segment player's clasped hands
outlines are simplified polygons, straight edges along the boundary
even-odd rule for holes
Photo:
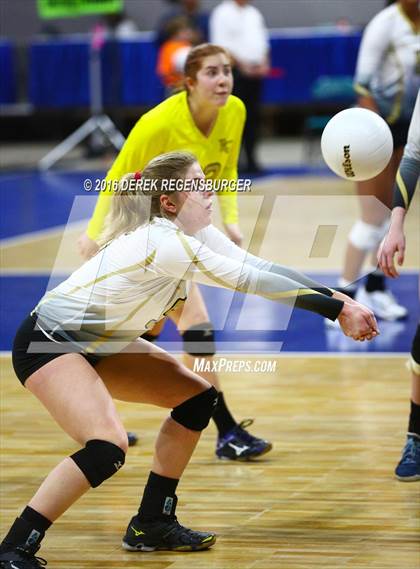
[[[351,337],[355,340],[359,341],[370,340],[376,337],[379,333],[379,329],[374,315],[372,311],[366,307],[354,301],[352,302],[345,302],[343,308],[338,317],[339,323],[344,334]]]

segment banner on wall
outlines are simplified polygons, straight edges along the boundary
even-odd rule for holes
[[[112,13],[120,12],[123,8],[123,0],[37,0],[37,4],[39,16],[43,19],[47,19],[67,17],[76,17],[86,15]]]

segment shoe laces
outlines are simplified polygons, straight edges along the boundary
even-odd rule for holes
[[[252,443],[254,442],[258,439],[252,435],[248,432],[245,429],[254,423],[254,419],[243,419],[245,420],[241,421],[237,427],[238,434],[243,442],[248,443]]]
[[[245,430],[248,426],[252,425],[254,421],[253,419],[245,419],[222,436],[218,436],[217,446],[220,448],[224,446],[228,442],[240,442],[249,444],[255,442],[256,438],[249,433]]]
[[[420,440],[418,440],[414,437],[409,437],[407,441],[406,445],[404,449],[402,459],[404,462],[415,463],[420,460]]]
[[[44,567],[47,565],[47,561],[43,558],[35,556],[33,551],[30,550],[23,547],[16,547],[15,551],[18,555],[22,557],[22,560],[26,561],[31,562],[31,567],[28,563],[28,569],[37,569],[40,567]],[[35,561],[36,565],[33,564]]]
[[[184,537],[183,542],[188,543],[185,541],[185,537],[193,538],[197,532],[186,527],[181,525],[178,520],[176,516],[173,516],[172,520],[172,526],[166,535],[176,536],[177,538]]]

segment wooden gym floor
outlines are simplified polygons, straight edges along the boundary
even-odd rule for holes
[[[222,382],[237,417],[255,417],[253,432],[272,441],[275,447],[264,459],[250,463],[229,463],[218,461],[214,456],[215,431],[212,425],[204,434],[180,485],[178,513],[181,522],[196,529],[210,529],[218,532],[218,542],[210,551],[195,553],[127,553],[120,548],[121,537],[131,516],[135,513],[151,460],[154,438],[165,411],[147,406],[117,404],[126,427],[137,432],[140,438],[138,445],[129,449],[126,465],[121,472],[98,489],[92,490],[67,512],[49,531],[42,550],[51,568],[132,569],[139,567],[154,569],[328,569],[419,569],[419,483],[402,483],[392,477],[404,441],[408,404],[408,374],[403,373],[404,358],[288,357],[276,358],[277,371],[269,374],[223,374]],[[3,376],[1,387],[1,483],[2,535],[29,499],[47,472],[65,456],[77,450],[77,445],[60,432],[42,406],[16,381],[8,358],[2,358]]]

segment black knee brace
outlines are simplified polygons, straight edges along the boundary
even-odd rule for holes
[[[214,411],[217,401],[218,391],[212,386],[207,390],[185,401],[173,409],[170,416],[178,423],[187,428],[194,431],[201,431],[207,427]]]
[[[182,336],[183,337],[184,351],[188,354],[194,356],[210,356],[214,355],[216,351],[215,347],[214,334],[212,323],[208,322],[193,326],[184,332]]]
[[[414,337],[412,345],[411,354],[412,359],[417,366],[418,367],[420,367],[420,324],[418,324],[415,336]]]
[[[124,465],[125,459],[125,453],[119,446],[107,441],[94,439],[87,442],[84,448],[70,456],[86,477],[92,487],[96,487],[114,474]]]

